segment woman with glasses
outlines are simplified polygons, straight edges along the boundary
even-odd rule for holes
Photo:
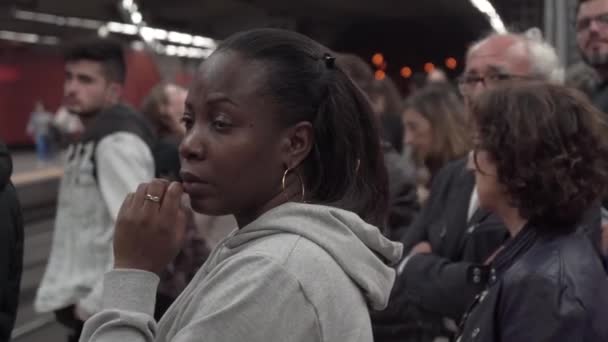
[[[487,265],[472,268],[470,273],[487,284],[464,318],[459,341],[515,342],[534,341],[554,342],[561,341],[594,342],[608,341],[608,279],[597,250],[578,224],[584,212],[608,190],[608,127],[602,116],[579,92],[560,86],[537,82],[502,85],[486,92],[470,105],[475,128],[474,150],[469,159],[469,168],[474,171],[480,206],[498,215],[509,231],[510,238]]]

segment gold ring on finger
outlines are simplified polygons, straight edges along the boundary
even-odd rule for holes
[[[155,196],[150,194],[146,194],[145,199],[156,203],[160,203],[161,199],[159,196]]]

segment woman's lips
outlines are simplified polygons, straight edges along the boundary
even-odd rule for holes
[[[184,191],[190,195],[198,195],[204,193],[208,193],[210,188],[210,184],[194,174],[194,173],[186,171],[181,171],[180,175],[182,179],[182,184]]]
[[[204,193],[208,193],[210,188],[210,185],[206,183],[192,182],[185,182],[185,180],[182,184],[184,191],[190,195],[199,195]]]

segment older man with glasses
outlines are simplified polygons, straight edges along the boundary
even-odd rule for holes
[[[375,331],[375,341],[431,341],[439,337],[450,338],[444,328],[433,337],[427,332],[421,332],[422,327],[432,327],[448,318],[458,322],[464,312],[492,275],[485,266],[509,236],[503,224],[498,218],[479,207],[476,193],[474,175],[466,169],[466,158],[449,164],[439,171],[433,183],[428,202],[403,239],[406,255],[397,268],[398,275],[389,307],[374,326],[386,328]],[[465,70],[459,81],[459,88],[467,103],[487,89],[505,82],[524,82],[528,80],[542,80],[558,83],[563,83],[564,72],[554,49],[537,35],[528,32],[521,34],[493,34],[473,44],[467,52]],[[599,233],[600,215],[599,206],[588,212],[585,228]],[[404,322],[404,316],[410,317],[414,305],[420,313],[419,322]],[[399,328],[400,324],[418,328],[409,329]]]

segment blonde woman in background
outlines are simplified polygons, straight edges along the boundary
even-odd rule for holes
[[[404,143],[408,145],[412,153],[413,158],[419,169],[419,193],[422,202],[424,202],[428,188],[436,172],[448,162],[462,158],[470,150],[470,135],[467,128],[467,120],[463,102],[457,94],[449,85],[434,84],[427,86],[407,99],[402,114],[402,118],[405,132],[404,137]]]

